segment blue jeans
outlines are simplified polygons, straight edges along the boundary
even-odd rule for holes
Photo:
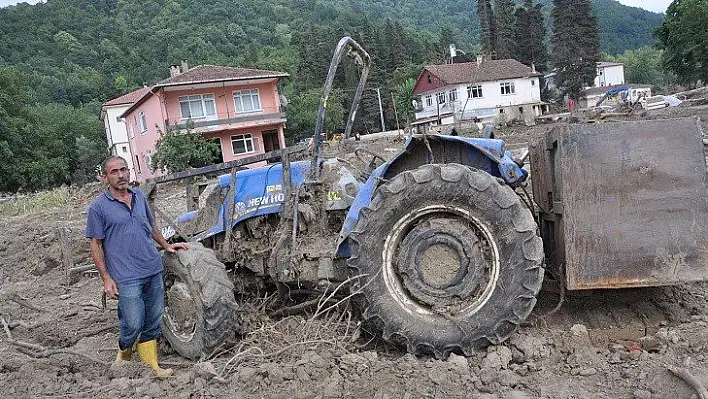
[[[118,314],[120,330],[119,345],[121,350],[131,348],[136,341],[145,342],[157,339],[161,336],[161,322],[164,311],[164,291],[163,272],[151,276],[122,283],[117,283],[119,295],[118,304]]]

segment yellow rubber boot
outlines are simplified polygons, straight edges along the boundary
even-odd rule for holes
[[[157,358],[157,340],[152,340],[145,342],[138,342],[136,345],[136,350],[141,359],[146,363],[153,369],[155,373],[158,378],[165,378],[170,376],[174,373],[172,369],[164,369],[159,366]]]
[[[129,348],[125,350],[119,350],[116,357],[116,362],[123,361],[131,361],[132,359],[132,348]]]

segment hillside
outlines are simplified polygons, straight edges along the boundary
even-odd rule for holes
[[[477,40],[478,25],[473,0],[440,0],[434,3],[422,0],[274,0],[270,2],[217,0],[194,2],[183,0],[49,0],[44,4],[11,6],[0,10],[0,65],[10,65],[29,72],[35,77],[41,99],[76,105],[95,99],[104,100],[128,89],[166,76],[168,64],[187,56],[195,63],[207,62],[230,65],[249,65],[259,61],[258,66],[284,69],[295,73],[295,38],[318,26],[321,40],[334,43],[337,39],[324,34],[336,33],[358,36],[370,25],[375,29],[384,29],[383,20],[390,19],[399,23],[409,32],[410,50],[422,51],[436,40],[442,28],[450,30],[459,48],[470,48]],[[650,32],[661,22],[662,15],[624,6],[614,0],[593,0],[602,32],[602,51],[615,54],[654,42]]]

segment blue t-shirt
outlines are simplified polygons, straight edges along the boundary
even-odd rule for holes
[[[142,191],[129,189],[132,194],[132,204],[130,208],[115,198],[106,190],[95,199],[89,207],[86,225],[86,237],[103,240],[104,259],[109,273],[112,279],[119,283],[155,275],[163,270],[161,257],[151,236],[153,218],[148,206],[147,199]]]

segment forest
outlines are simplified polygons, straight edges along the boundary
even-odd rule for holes
[[[80,183],[93,179],[93,168],[106,152],[99,110],[102,102],[169,76],[169,66],[186,57],[191,65],[208,64],[276,70],[291,74],[282,87],[288,101],[288,140],[292,142],[311,134],[320,91],[332,51],[339,38],[348,34],[360,42],[374,58],[368,88],[381,87],[387,129],[395,127],[394,101],[402,121],[411,101],[400,93],[410,93],[414,80],[424,65],[445,62],[451,42],[469,56],[481,51],[480,28],[474,0],[441,0],[434,2],[418,0],[274,0],[267,2],[251,0],[207,0],[198,2],[183,0],[50,0],[35,5],[21,4],[0,9],[0,157],[0,192],[41,189],[67,183]],[[618,60],[627,52],[656,45],[652,32],[662,23],[663,15],[621,5],[614,0],[593,0],[592,5],[600,30],[600,50]],[[355,69],[345,68],[338,80],[329,122],[335,125],[344,118],[348,98],[358,77]],[[363,132],[380,131],[375,90],[365,90],[358,129]],[[546,23],[545,46],[550,46],[552,0],[539,1]],[[551,67],[550,62],[536,67],[544,71]]]

